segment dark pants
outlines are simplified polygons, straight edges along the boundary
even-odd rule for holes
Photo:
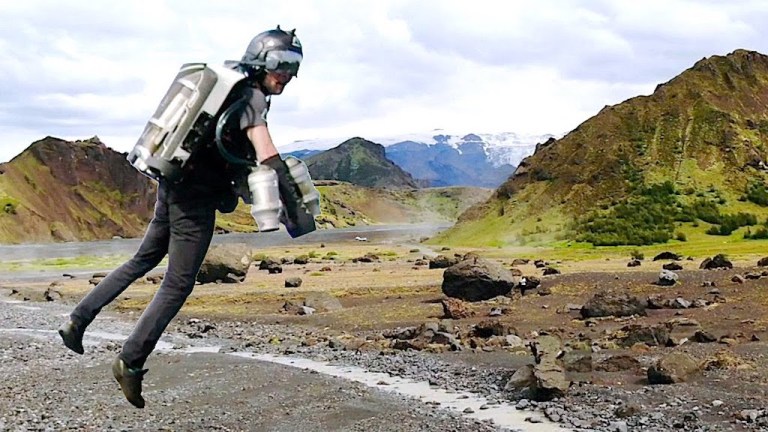
[[[174,193],[162,182],[159,187],[153,218],[138,250],[131,259],[109,274],[88,294],[79,303],[71,314],[71,319],[83,329],[90,324],[102,308],[119,296],[128,286],[158,265],[165,256],[169,256],[167,270],[159,289],[141,316],[133,331],[125,342],[120,358],[130,367],[141,368],[156,345],[163,331],[178,312],[193,289],[197,274],[209,247],[214,230],[216,205],[213,200],[205,198],[178,201],[168,199]]]

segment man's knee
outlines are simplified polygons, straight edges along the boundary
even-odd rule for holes
[[[167,271],[163,279],[162,285],[175,293],[182,294],[185,298],[193,291],[196,280],[196,275],[181,274],[171,271]]]

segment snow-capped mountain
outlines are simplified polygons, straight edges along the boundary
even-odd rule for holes
[[[447,145],[457,150],[461,155],[463,146],[469,145],[473,146],[480,144],[489,162],[495,167],[507,164],[516,167],[522,159],[532,154],[537,143],[542,143],[555,136],[551,134],[537,135],[523,135],[512,132],[492,133],[449,133],[441,129],[437,129],[427,133],[409,134],[389,137],[373,138],[372,141],[382,144],[386,147],[405,142],[412,142],[424,144],[428,146],[441,145]]]
[[[560,138],[551,134],[536,135],[526,134],[518,134],[514,132],[488,133],[470,133],[448,132],[443,129],[435,129],[431,131],[425,132],[374,137],[363,137],[373,142],[384,145],[386,147],[404,142],[412,142],[424,144],[428,146],[444,144],[461,151],[460,147],[466,143],[479,141],[492,164],[496,166],[507,164],[515,166],[524,158],[532,154],[536,144],[545,142],[550,138]],[[301,150],[325,150],[335,147],[350,137],[341,137],[339,138],[329,138],[305,140],[298,140],[280,147],[281,153],[291,153]]]
[[[512,132],[496,133],[450,133],[440,128],[429,132],[366,138],[371,141],[385,146],[386,156],[414,177],[432,186],[468,185],[486,187],[496,187],[509,177],[522,159],[532,154],[537,144],[542,143],[555,136],[550,134],[542,135],[523,135]],[[316,140],[298,141],[280,148],[281,153],[300,154],[304,157],[336,146],[345,140],[322,139]]]

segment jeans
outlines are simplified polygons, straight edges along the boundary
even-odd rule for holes
[[[211,197],[181,200],[168,200],[174,194],[165,183],[160,183],[153,217],[141,244],[133,257],[101,280],[79,303],[70,315],[72,321],[82,329],[88,326],[104,306],[110,303],[127,289],[129,285],[157,266],[165,256],[169,256],[167,269],[159,289],[141,316],[134,329],[125,342],[119,356],[130,368],[141,368],[155,347],[165,329],[181,308],[195,285],[196,277],[208,250],[214,232],[216,203]]]

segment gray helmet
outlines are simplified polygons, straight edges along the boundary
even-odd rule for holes
[[[287,72],[296,77],[303,57],[302,45],[295,33],[295,29],[289,32],[283,31],[278,24],[276,29],[265,31],[255,36],[249,44],[240,62],[250,76],[265,71],[274,71],[278,70]]]

